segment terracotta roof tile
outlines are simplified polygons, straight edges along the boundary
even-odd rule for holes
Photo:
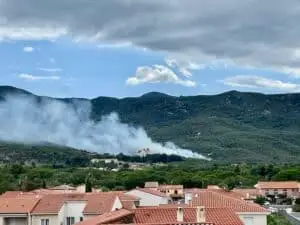
[[[233,189],[232,192],[234,192],[243,196],[243,198],[253,197],[256,196],[260,195],[258,190],[256,189]]]
[[[151,208],[139,208],[135,211],[135,215],[134,219],[136,224],[169,224],[196,223],[196,208],[183,208],[183,222],[177,222],[177,208],[149,207]],[[204,224],[210,223],[217,225],[244,225],[239,218],[233,210],[224,208],[206,208],[205,211],[206,220]]]
[[[134,214],[134,212],[126,210],[127,209],[123,209],[115,211],[111,212],[108,212],[98,216],[96,216],[90,219],[88,219],[76,224],[77,225],[96,225],[103,224],[112,223],[117,220]]]
[[[258,182],[257,185],[254,185],[258,188],[265,189],[296,189],[300,188],[300,183],[299,183],[295,181],[273,181],[271,182]]]
[[[40,200],[39,198],[2,198],[4,197],[0,198],[0,214],[22,214],[31,212],[33,208],[37,205]]]
[[[85,199],[87,200],[87,204],[83,211],[83,214],[102,214],[106,212],[110,212],[116,199],[117,197],[118,199],[118,195],[112,192],[113,193],[107,192],[104,192],[100,193],[92,193],[86,194]]]
[[[194,207],[197,206],[201,206],[213,208],[229,208],[235,211],[236,212],[257,212],[261,213],[266,212],[267,214],[267,210],[257,204],[251,203],[249,203],[243,200],[233,197],[229,196],[225,194],[209,190],[210,191],[206,190],[205,191],[201,191],[194,195],[193,197],[190,205]]]
[[[34,214],[57,214],[60,210],[63,205],[66,201],[81,201],[85,200],[85,194],[80,194],[66,193],[64,194],[51,194],[43,196],[40,201],[37,205],[32,212]]]

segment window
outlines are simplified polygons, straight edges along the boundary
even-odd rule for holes
[[[80,222],[83,221],[83,217],[80,217]]]
[[[49,225],[49,219],[41,219],[41,225]]]
[[[68,217],[66,218],[67,220],[67,224],[65,225],[73,225],[75,222],[75,217]]]
[[[253,217],[244,217],[244,219],[245,225],[253,225],[254,224],[253,221]]]

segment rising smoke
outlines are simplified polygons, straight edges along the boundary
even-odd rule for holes
[[[25,96],[6,96],[4,100],[0,104],[0,140],[4,141],[26,143],[31,144],[50,143],[102,153],[109,153],[111,154],[122,153],[131,155],[136,154],[137,150],[143,148],[149,148],[152,153],[176,154],[185,157],[189,157],[205,159],[205,157],[189,150],[180,148],[171,142],[160,144],[152,141],[143,128],[139,127],[137,128],[120,122],[118,115],[113,113],[103,117],[101,121],[97,122],[91,120],[90,117],[92,107],[90,101],[77,100],[73,100],[71,104],[67,104],[61,101],[48,98],[44,98],[38,102],[36,98]]]

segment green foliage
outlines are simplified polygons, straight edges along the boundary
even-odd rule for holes
[[[293,207],[293,211],[296,212],[300,212],[300,198],[297,198],[295,201],[295,205]]]
[[[122,122],[144,127],[147,132],[155,141],[164,142],[171,141],[180,146],[212,157],[216,163],[277,163],[296,163],[300,161],[300,94],[265,95],[257,93],[244,93],[232,91],[218,95],[206,96],[175,97],[159,93],[149,93],[137,98],[128,98],[120,99],[105,97],[96,98],[91,100],[92,106],[92,119],[98,121],[104,115],[114,112],[118,113]],[[0,159],[9,162],[16,160],[20,162],[25,162],[31,159],[38,159],[37,163],[51,163],[55,166],[61,165],[76,166],[87,166],[89,153],[76,153],[73,149],[48,146],[39,147],[35,146],[30,147],[19,145],[6,145],[0,145]],[[31,93],[11,87],[3,86],[0,89],[0,98],[9,93],[20,93],[33,96]],[[267,165],[261,172],[261,177],[268,180],[273,176]],[[73,104],[69,99],[60,99],[68,104]],[[43,98],[35,96],[39,99]]]
[[[281,216],[277,214],[270,214],[272,215],[268,215],[267,218],[267,225],[292,225],[292,223],[291,223],[283,216]]]
[[[92,192],[92,185],[91,178],[91,174],[89,173],[86,179],[85,184],[85,192],[88,192],[86,193],[91,192]]]
[[[90,191],[93,186],[108,190],[131,189],[138,187],[143,187],[145,181],[157,181],[163,184],[183,184],[185,188],[190,188],[195,187],[204,188],[208,185],[219,184],[223,186],[229,190],[235,187],[242,188],[250,188],[261,179],[260,174],[252,173],[263,166],[259,165],[252,165],[240,164],[238,171],[236,165],[215,165],[201,164],[197,164],[193,161],[185,161],[183,162],[170,164],[166,166],[156,166],[140,170],[122,170],[118,172],[106,171],[102,171],[92,168],[69,167],[59,168],[54,168],[50,166],[39,166],[33,167],[24,165],[22,166],[17,164],[0,166],[0,193],[10,190],[32,190],[32,189],[48,187],[64,184],[76,185],[86,184],[87,191]],[[284,171],[299,168],[299,166],[274,166],[274,171],[276,171],[271,180],[276,180],[277,174],[285,174]],[[23,168],[20,170],[15,168]]]
[[[266,203],[266,198],[262,196],[257,196],[255,200],[255,204],[256,203],[260,205],[264,205],[265,201]]]

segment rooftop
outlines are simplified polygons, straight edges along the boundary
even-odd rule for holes
[[[236,197],[231,196],[224,193],[208,190],[203,190],[194,195],[191,201],[190,205],[194,207],[198,206],[202,206],[212,208],[229,208],[235,211],[236,212],[252,212],[263,213],[267,213],[267,210],[257,204],[253,203],[249,203],[243,200]]]
[[[183,222],[177,222],[177,208],[152,207],[148,208],[140,208],[135,211],[135,215],[134,219],[135,223],[140,224],[168,224],[197,223],[196,214],[196,207],[183,208]],[[198,223],[199,224],[204,224],[225,225],[243,225],[243,224],[236,213],[230,209],[224,208],[205,208],[205,216],[206,218],[204,223]]]
[[[256,188],[263,189],[296,189],[300,188],[300,183],[299,183],[296,181],[274,181],[270,182],[258,182],[255,186]]]

